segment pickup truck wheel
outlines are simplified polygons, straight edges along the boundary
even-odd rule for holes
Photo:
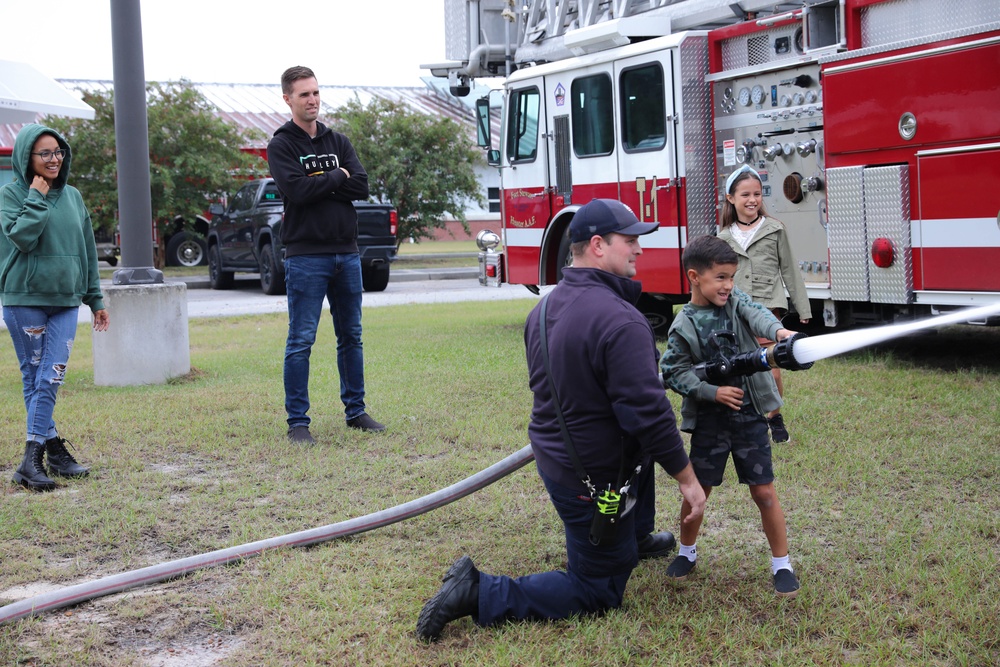
[[[114,267],[118,264],[118,259],[115,257],[110,257],[105,260],[110,266]]]
[[[218,245],[213,245],[208,252],[209,258],[208,262],[210,285],[212,289],[221,290],[231,289],[234,284],[234,273],[222,271],[222,267],[221,254]]]
[[[651,326],[656,336],[665,338],[674,319],[673,304],[663,300],[658,299],[643,293],[635,307],[644,315]]]
[[[276,260],[272,244],[267,243],[262,246],[260,257],[259,268],[261,287],[265,294],[270,295],[278,295],[285,294],[286,290],[284,278],[284,267]]]
[[[206,264],[206,244],[203,238],[182,230],[171,236],[167,244],[166,253],[166,262],[168,266],[184,266],[191,267]]]
[[[388,263],[365,267],[362,269],[363,288],[365,292],[380,292],[385,290],[389,282],[390,267]]]

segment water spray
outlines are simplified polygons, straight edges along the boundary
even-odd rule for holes
[[[974,308],[961,310],[924,320],[894,325],[828,334],[807,339],[796,343],[791,351],[797,363],[810,363],[903,336],[917,331],[954,324],[982,321],[1000,313],[1000,302]]]

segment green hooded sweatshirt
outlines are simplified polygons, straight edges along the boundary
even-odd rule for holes
[[[71,163],[70,147],[63,137],[53,130],[38,124],[28,124],[23,127],[16,138],[12,156],[14,181],[0,189],[0,223],[3,233],[0,237],[0,300],[3,306],[79,307],[83,302],[94,312],[105,308],[99,278],[96,247],[90,215],[78,190],[67,184]],[[44,134],[52,135],[67,152],[58,176],[45,196],[31,187],[30,154],[37,139]]]

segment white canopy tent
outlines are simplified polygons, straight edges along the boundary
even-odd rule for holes
[[[0,60],[0,123],[13,124],[34,122],[38,114],[46,114],[93,119],[95,114],[94,109],[85,103],[56,81],[48,77],[26,63]]]

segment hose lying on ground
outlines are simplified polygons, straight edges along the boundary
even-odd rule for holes
[[[181,576],[199,569],[223,565],[258,555],[266,551],[282,547],[301,547],[365,532],[411,518],[451,503],[489,485],[522,467],[534,459],[530,444],[486,469],[446,488],[395,507],[338,523],[163,563],[41,594],[0,608],[0,624],[68,606],[99,597]]]

